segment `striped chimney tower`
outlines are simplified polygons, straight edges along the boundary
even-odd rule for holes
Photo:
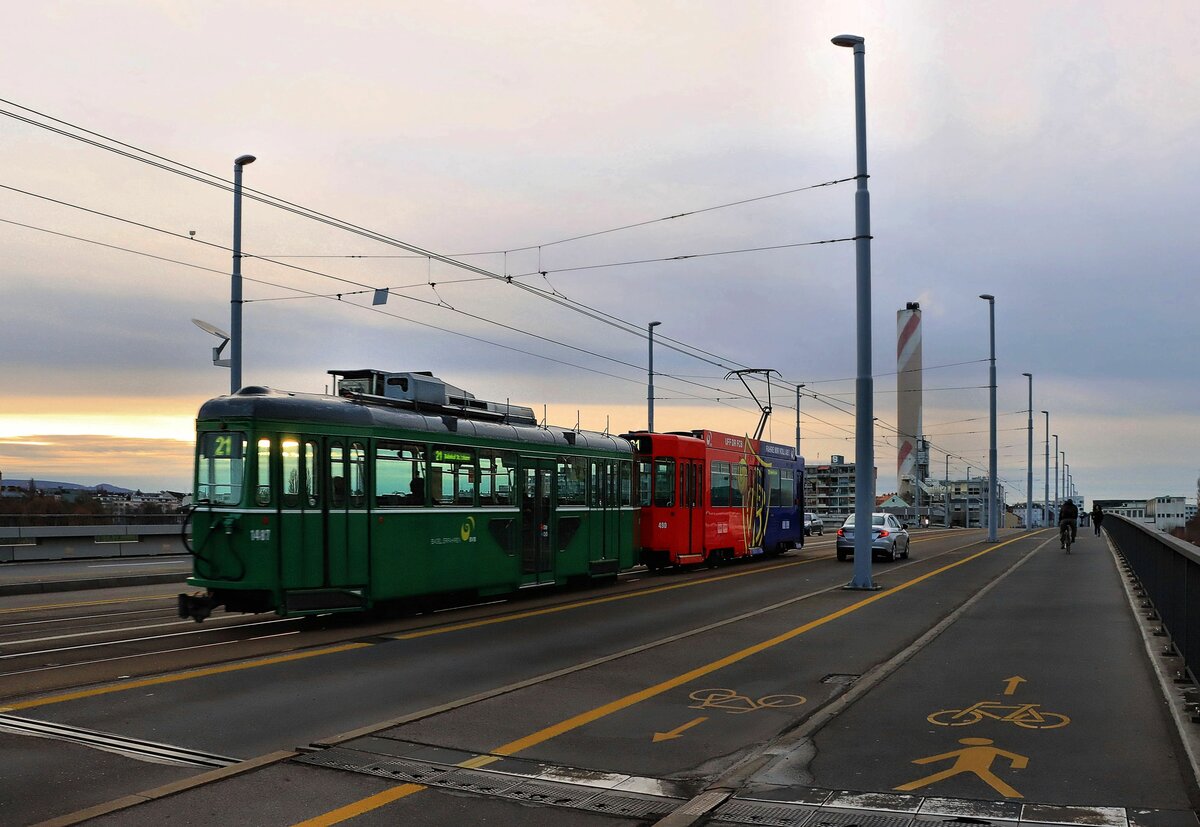
[[[897,311],[897,425],[899,432],[899,442],[897,472],[900,497],[910,504],[916,504],[918,441],[921,436],[922,420],[922,351],[921,314],[919,303],[909,302],[904,310]]]

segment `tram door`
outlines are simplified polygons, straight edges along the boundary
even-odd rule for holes
[[[281,484],[280,546],[282,550],[281,567],[281,579],[283,587],[289,589],[319,588],[325,583],[324,549],[324,523],[320,501],[321,493],[319,439],[284,435],[280,441]]]
[[[328,437],[326,441],[326,494],[323,499],[326,509],[323,563],[325,586],[363,586],[367,583],[368,518],[366,511],[366,486],[365,482],[366,452],[363,443]]]
[[[680,462],[680,502],[684,509],[684,514],[687,525],[687,554],[704,554],[704,493],[703,486],[705,478],[703,460],[687,460]]]
[[[555,463],[551,460],[538,460],[528,459],[522,471],[524,479],[521,501],[522,585],[535,585],[555,582],[554,559],[554,545],[557,532],[553,517],[555,501],[554,489]]]
[[[592,561],[600,559],[618,560],[623,532],[621,526],[621,486],[618,463],[611,460],[592,460],[590,464],[590,488],[591,556]]]

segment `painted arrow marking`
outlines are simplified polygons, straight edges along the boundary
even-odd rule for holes
[[[1010,696],[1014,694],[1019,684],[1026,682],[1025,678],[1018,676],[1014,676],[1007,679],[1006,678],[1007,684],[1004,694]]]
[[[694,727],[707,720],[707,716],[701,716],[674,729],[668,732],[656,732],[653,736],[653,742],[658,742],[682,737],[684,732]]]

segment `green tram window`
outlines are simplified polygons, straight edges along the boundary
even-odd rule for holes
[[[328,462],[330,486],[329,506],[333,508],[342,509],[346,508],[346,498],[347,494],[344,446],[340,441],[330,441],[328,448]]]
[[[782,497],[781,470],[773,469],[767,469],[768,481],[768,502],[770,506],[775,507],[783,506],[784,502]]]
[[[255,490],[255,500],[257,505],[263,506],[270,505],[272,496],[270,479],[271,469],[272,440],[267,437],[260,437],[257,442],[257,482]]]
[[[199,439],[197,468],[196,497],[198,502],[232,505],[241,503],[245,468],[245,459],[248,442],[244,432],[208,432]]]
[[[794,483],[795,479],[793,470],[780,470],[780,505],[784,507],[793,507],[795,504],[795,487]]]
[[[653,504],[657,507],[672,507],[675,503],[675,460],[668,458],[656,458],[654,465],[654,481]]]
[[[636,502],[639,507],[649,507],[651,503],[652,486],[651,481],[652,479],[651,474],[652,466],[649,461],[637,461],[637,481]]]
[[[472,450],[454,446],[434,446],[431,451],[430,474],[431,505],[474,505],[478,477],[475,471],[475,458]]]
[[[620,488],[620,505],[629,507],[632,503],[632,487],[631,472],[632,464],[629,462],[619,462]]]
[[[515,456],[494,450],[483,449],[479,450],[479,493],[481,505],[511,505],[513,501],[514,475]]]
[[[311,507],[319,505],[319,475],[320,471],[319,458],[319,446],[315,440],[306,440],[303,447],[303,454],[302,458],[304,501],[307,506]]]
[[[558,487],[558,506],[570,505],[587,506],[587,459],[580,457],[559,457],[557,463]]]
[[[394,507],[401,506],[416,507],[425,505],[425,466],[426,452],[424,446],[420,445],[380,440],[376,445],[374,471],[376,505],[380,507]]]
[[[712,507],[726,507],[730,505],[730,464],[726,462],[711,462],[711,481],[710,486]]]
[[[365,506],[366,498],[366,451],[364,445],[358,442],[351,442],[348,459],[350,503],[352,508],[361,508]]]
[[[300,504],[301,468],[300,462],[301,458],[300,441],[294,436],[284,436],[280,441],[282,466],[283,500],[283,506],[287,508],[295,508]]]

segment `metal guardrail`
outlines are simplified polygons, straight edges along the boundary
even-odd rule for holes
[[[1194,683],[1200,671],[1200,547],[1174,537],[1160,530],[1117,515],[1106,514],[1103,524],[1145,592],[1177,652],[1182,656],[1188,675]]]

